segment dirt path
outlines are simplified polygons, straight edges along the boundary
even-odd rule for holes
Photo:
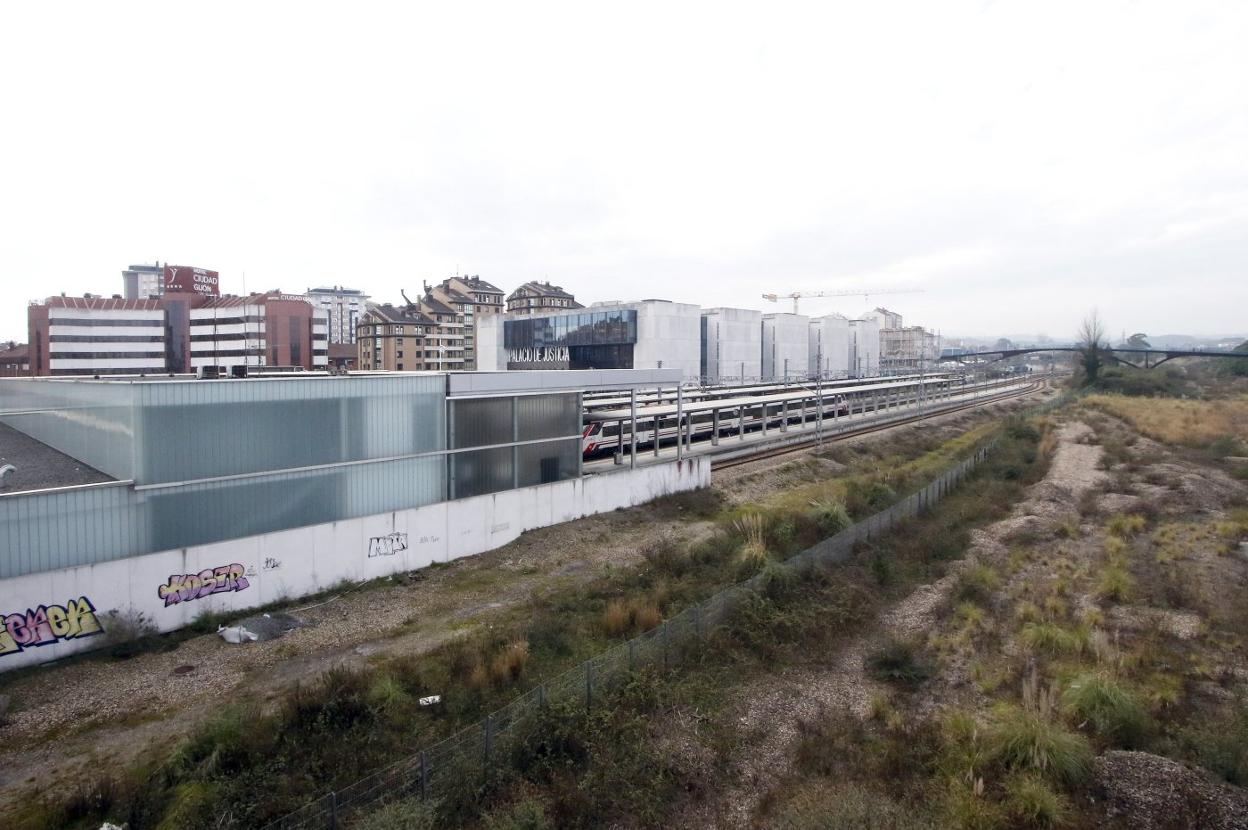
[[[412,574],[413,579],[348,591],[294,612],[310,624],[274,641],[232,647],[213,634],[188,639],[169,652],[144,654],[129,660],[81,659],[27,673],[0,686],[13,705],[0,731],[0,814],[21,789],[77,779],[89,768],[128,763],[151,749],[162,752],[200,723],[231,705],[273,702],[295,683],[308,682],[334,666],[362,666],[383,655],[425,653],[529,600],[534,590],[552,584],[581,584],[600,577],[607,569],[635,564],[646,547],[662,538],[695,542],[713,529],[711,524],[681,517],[663,518],[644,506],[530,532],[503,548]],[[803,459],[827,466],[823,475],[835,473],[835,464],[800,452],[716,473],[714,487],[734,502],[763,497],[788,485],[784,470]],[[973,424],[1024,405],[1013,400],[973,413],[957,413],[844,442],[846,446],[887,440],[901,430],[938,429],[952,436]]]
[[[1082,443],[1091,432],[1084,424],[1071,424],[1058,432],[1058,446],[1046,477],[1029,489],[1028,498],[1016,506],[1011,516],[976,532],[965,558],[950,564],[949,572],[938,581],[918,587],[906,597],[881,613],[867,632],[843,644],[835,655],[828,655],[826,663],[792,669],[758,679],[739,691],[740,707],[730,716],[748,739],[750,753],[738,761],[736,783],[716,793],[712,799],[692,805],[674,820],[671,826],[694,827],[743,828],[755,826],[755,814],[765,794],[791,774],[799,721],[815,719],[827,711],[844,711],[864,720],[871,715],[873,698],[887,695],[889,688],[869,678],[864,667],[865,658],[886,639],[915,640],[934,630],[962,568],[972,565],[978,556],[1003,550],[1003,541],[1017,531],[1020,521],[1030,518],[1038,500],[1051,504],[1057,493],[1070,509],[1080,494],[1100,481],[1104,474],[1097,469],[1102,448]]]

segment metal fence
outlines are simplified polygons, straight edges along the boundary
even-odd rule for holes
[[[435,798],[449,795],[465,787],[476,788],[489,777],[492,764],[507,764],[509,751],[523,743],[539,726],[541,711],[554,703],[590,707],[605,693],[620,686],[631,672],[651,667],[675,668],[687,654],[697,652],[710,634],[730,618],[735,607],[763,588],[763,573],[721,591],[642,634],[595,657],[533,689],[474,724],[437,743],[400,760],[340,790],[334,791],[267,825],[266,830],[295,830],[299,828],[341,828],[346,818],[387,801],[413,795]],[[886,509],[785,560],[781,567],[796,568],[841,563],[850,560],[855,545],[880,535],[899,522],[920,515],[956,488],[998,445],[995,437],[917,492]],[[1051,410],[1052,402],[1036,409]]]

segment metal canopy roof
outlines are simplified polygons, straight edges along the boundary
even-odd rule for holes
[[[683,414],[711,411],[717,409],[730,409],[816,397],[814,389],[800,389],[789,393],[768,395],[718,399],[686,403],[680,408]],[[895,382],[823,389],[825,397],[875,391],[911,388],[927,384],[910,381]],[[583,416],[586,421],[612,421],[631,420],[631,409],[589,411]],[[665,417],[677,413],[677,406],[673,405],[639,407],[637,412],[638,418]]]
[[[717,397],[726,398],[745,392],[757,393],[769,390],[789,390],[796,391],[808,387],[813,388],[814,381],[794,381],[787,384],[779,383],[750,386],[709,386],[686,390],[685,397],[687,401],[694,401]],[[600,397],[587,395],[583,403],[587,410],[592,409],[609,408],[628,405],[631,399],[627,396]],[[873,385],[889,381],[905,381],[923,378],[929,381],[943,380],[954,376],[949,373],[928,373],[924,374],[901,375],[877,378]],[[821,385],[826,389],[864,383],[864,379],[853,379],[849,380],[824,380]],[[653,400],[660,394],[652,390],[638,395],[638,401]],[[675,400],[676,394],[674,390],[663,390],[661,398]]]

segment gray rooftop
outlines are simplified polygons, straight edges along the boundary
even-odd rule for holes
[[[0,422],[0,466],[8,464],[17,468],[0,487],[0,494],[107,482],[113,479],[93,468],[39,441]]]

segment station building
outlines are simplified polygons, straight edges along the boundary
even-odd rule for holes
[[[700,325],[700,374],[703,382],[711,384],[753,382],[761,378],[762,336],[762,313],[754,310],[731,308],[702,309]]]

